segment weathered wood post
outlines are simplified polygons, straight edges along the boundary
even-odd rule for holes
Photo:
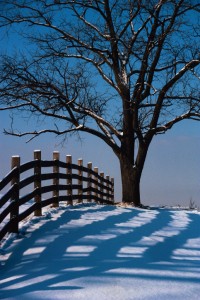
[[[59,163],[60,155],[58,151],[54,151],[53,154],[53,159],[55,163],[55,165],[53,167],[53,173],[55,176],[53,179],[53,185],[55,185],[55,190],[53,190],[53,196],[55,200],[55,202],[53,202],[52,207],[59,207]]]
[[[98,199],[98,167],[94,167],[94,172],[96,173],[95,176],[95,182],[96,180],[94,187],[96,191],[95,191],[94,195],[96,199],[94,200],[97,202],[98,202],[97,197]]]
[[[79,165],[80,169],[78,169],[78,174],[79,178],[78,181],[78,185],[80,185],[79,189],[78,190],[78,203],[82,203],[83,201],[82,197],[83,191],[82,192],[83,187],[83,183],[82,179],[83,171],[82,172],[83,161],[82,159],[78,159],[78,167]]]
[[[37,193],[34,198],[35,203],[39,204],[38,205],[38,207],[34,212],[34,216],[40,216],[42,215],[41,198],[41,151],[39,150],[35,150],[34,153],[34,159],[36,162],[36,164],[34,168],[35,181],[34,182],[34,189],[38,190],[37,191]]]
[[[14,233],[18,233],[19,227],[18,223],[19,209],[19,190],[20,172],[20,157],[18,156],[12,156],[11,165],[11,169],[17,168],[16,169],[15,175],[13,178],[11,182],[11,184],[13,187],[14,188],[13,193],[11,197],[11,201],[13,205],[12,211],[10,213],[10,218],[12,221],[10,232]]]
[[[106,182],[107,188],[107,195],[106,200],[109,200],[109,193],[110,195],[109,188],[109,183],[110,177],[111,176],[107,175],[106,176],[107,184]]]
[[[88,171],[87,176],[88,178],[87,187],[88,188],[87,195],[88,198],[87,201],[90,202],[92,201],[91,197],[92,199],[92,190],[91,192],[92,184],[91,180],[92,178],[92,173],[91,175],[92,167],[92,162],[89,162],[87,165]]]
[[[66,173],[68,177],[67,180],[68,189],[67,190],[67,196],[69,200],[67,202],[68,205],[73,205],[72,192],[72,165],[71,167],[72,163],[72,156],[70,155],[66,155],[66,162],[67,164]]]
[[[104,198],[103,194],[104,190],[103,185],[104,174],[102,171],[100,174],[101,177],[100,182],[100,192],[102,193],[101,198],[103,203]]]
[[[113,203],[114,201],[114,178],[112,176],[111,180],[112,186],[112,199],[111,199]]]

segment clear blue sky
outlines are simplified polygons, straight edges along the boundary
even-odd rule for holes
[[[157,136],[150,147],[149,152],[143,174],[141,186],[141,193],[142,203],[159,205],[172,204],[188,205],[191,198],[200,208],[200,123],[193,121],[186,121],[178,125],[173,129],[164,135]],[[10,128],[9,112],[0,112],[0,136],[1,140],[0,147],[0,178],[4,177],[10,170],[10,159],[12,155],[20,155],[22,163],[33,159],[33,151],[37,149],[41,149],[43,159],[51,159],[54,150],[60,151],[61,160],[65,161],[65,155],[71,154],[75,163],[78,158],[83,158],[85,165],[89,162],[93,162],[93,167],[99,167],[99,171],[104,171],[106,175],[109,175],[115,178],[115,199],[121,201],[121,192],[120,171],[118,161],[110,148],[96,138],[84,134],[82,142],[78,141],[76,137],[72,137],[67,140],[64,145],[60,145],[61,139],[56,138],[51,134],[44,135],[26,144],[27,137],[21,138],[13,137],[2,134],[3,128]],[[22,120],[18,117],[17,124],[21,127],[27,126],[26,121]]]

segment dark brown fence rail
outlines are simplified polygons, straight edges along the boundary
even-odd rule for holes
[[[53,160],[41,160],[41,151],[37,150],[34,153],[34,160],[20,165],[20,156],[12,156],[10,173],[0,181],[0,192],[2,196],[0,199],[0,240],[9,232],[18,233],[19,229],[19,222],[23,220],[33,213],[36,216],[42,216],[42,208],[51,205],[54,207],[59,207],[59,202],[64,201],[68,204],[81,203],[85,201],[89,202],[94,201],[100,203],[113,204],[114,200],[114,179],[107,176],[104,179],[104,173],[98,173],[98,168],[92,169],[92,163],[88,163],[86,168],[83,165],[83,160],[79,159],[77,164],[73,164],[71,155],[67,155],[65,162],[60,161],[60,155],[58,151],[53,152]]]

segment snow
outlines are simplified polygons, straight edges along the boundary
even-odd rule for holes
[[[58,299],[73,300],[79,299],[100,300],[133,300],[146,299],[151,300],[162,299],[199,299],[200,291],[200,212],[177,209],[165,209],[153,208],[149,210],[145,209],[137,209],[130,207],[107,206],[92,204],[87,204],[71,206],[67,206],[63,203],[58,209],[51,208],[41,217],[33,217],[21,225],[19,236],[12,234],[3,242],[0,254],[0,299],[13,299],[17,300],[42,299],[54,300]]]

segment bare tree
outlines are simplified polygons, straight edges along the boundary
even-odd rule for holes
[[[45,132],[53,132],[58,135],[73,132],[85,132],[97,136],[110,146],[119,160],[121,169],[123,202],[133,202],[136,206],[140,205],[140,180],[148,149],[154,136],[166,132],[179,122],[186,119],[200,120],[199,75],[200,52],[199,47],[199,16],[200,8],[199,1],[191,0],[89,0],[82,1],[52,0],[3,0],[1,5],[0,22],[1,30],[15,28],[24,39],[29,41],[28,52],[23,49],[11,57],[7,55],[2,55],[0,70],[0,110],[10,109],[21,110],[34,114],[52,118],[53,127],[39,131],[18,133],[14,131],[6,132],[15,135],[29,135],[33,138]],[[59,120],[64,122],[61,127]]]

